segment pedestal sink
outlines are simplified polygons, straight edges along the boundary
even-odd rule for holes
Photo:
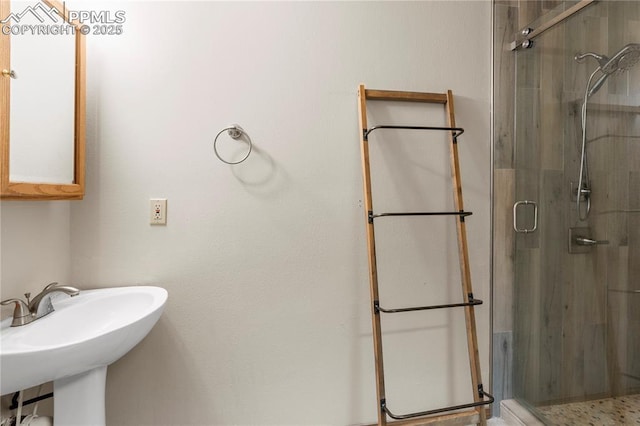
[[[50,381],[54,381],[54,420],[56,426],[83,425],[105,426],[105,390],[107,366],[122,357],[140,342],[154,326],[161,314],[168,296],[165,289],[149,286],[134,286],[81,291],[79,295],[71,298],[65,295],[53,300],[54,312],[29,324],[18,327],[10,327],[11,318],[0,322],[0,395],[11,393]]]

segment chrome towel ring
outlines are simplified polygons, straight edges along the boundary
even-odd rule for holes
[[[219,160],[227,164],[232,164],[230,165],[238,164],[244,162],[248,158],[251,153],[252,149],[252,142],[248,134],[237,124],[234,124],[222,129],[215,137],[214,142],[214,150],[215,154]],[[244,136],[248,144],[248,150],[246,154],[239,160],[234,162],[232,161],[228,161],[222,158],[219,153],[217,147],[218,140],[221,134],[226,131],[232,139],[237,140]]]

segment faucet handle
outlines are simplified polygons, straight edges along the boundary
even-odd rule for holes
[[[15,302],[15,308],[13,314],[13,320],[11,326],[13,327],[27,324],[33,321],[33,317],[31,313],[27,304],[23,301],[19,299],[13,298],[0,302],[0,305],[8,305]]]
[[[604,245],[609,244],[609,240],[597,240],[589,238],[577,236],[575,240],[578,245],[589,246],[600,245]]]
[[[24,297],[25,295],[27,305],[31,304],[30,303],[30,299],[31,293],[29,292],[25,293],[24,292]]]
[[[0,302],[0,306],[1,305],[5,306],[10,304],[11,303],[15,303],[20,304],[20,303],[24,304],[24,301],[20,300],[21,299],[11,298],[13,299],[8,299]]]

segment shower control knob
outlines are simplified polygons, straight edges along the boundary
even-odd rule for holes
[[[609,240],[595,240],[590,238],[580,237],[576,237],[575,241],[577,245],[590,246],[608,244],[609,244]]]

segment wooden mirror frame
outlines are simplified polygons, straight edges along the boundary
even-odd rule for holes
[[[40,0],[50,7],[56,8],[65,21],[75,27],[75,82],[74,147],[74,178],[73,183],[67,184],[20,182],[11,182],[9,166],[10,160],[10,77],[0,75],[0,198],[5,199],[36,200],[65,200],[82,199],[85,191],[85,139],[86,101],[85,76],[86,64],[85,37],[80,30],[81,26],[78,22],[73,22],[69,20],[68,14],[61,3],[56,0]],[[10,35],[0,34],[0,69],[10,70]],[[7,17],[10,12],[10,0],[0,0],[0,17]]]

